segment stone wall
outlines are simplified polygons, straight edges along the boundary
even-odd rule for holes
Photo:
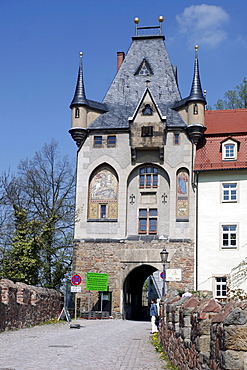
[[[14,283],[11,281],[3,278],[0,282],[0,331],[22,328],[38,324],[57,318],[61,310],[61,294],[55,290],[31,286],[29,286],[23,283]]]
[[[169,298],[165,301],[161,320],[160,331],[160,340],[165,351],[169,358],[170,362],[180,370],[188,370],[193,369],[202,370],[247,370],[247,302],[243,302],[239,303],[235,302],[220,303],[212,298],[200,299],[196,296],[180,298],[182,297]]]
[[[183,266],[183,280],[180,282],[171,282],[172,286],[177,289],[182,289],[185,287],[192,291],[193,287],[194,245],[190,242],[167,242],[159,240],[152,240],[148,242],[140,240],[132,241],[128,240],[116,241],[110,241],[102,240],[102,242],[87,241],[87,242],[76,241],[74,248],[73,265],[73,269],[74,273],[80,274],[82,278],[82,292],[77,294],[80,299],[80,307],[82,311],[88,310],[88,292],[86,289],[86,272],[107,273],[109,280],[109,291],[112,292],[112,308],[113,316],[118,316],[121,312],[122,298],[121,293],[126,294],[124,287],[126,279],[135,269],[146,266],[146,276],[141,276],[141,274],[137,274],[135,284],[139,278],[142,282],[141,287],[149,275],[156,270],[163,270],[163,266],[160,260],[160,253],[164,247],[168,251],[171,261],[168,268],[178,268]],[[92,291],[90,299],[90,310],[95,305],[98,299],[98,292]],[[152,270],[148,270],[150,266]]]

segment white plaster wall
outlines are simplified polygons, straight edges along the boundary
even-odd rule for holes
[[[132,188],[127,194],[127,185],[129,174],[142,163],[131,164],[131,154],[128,133],[117,134],[117,143],[116,148],[93,148],[93,136],[89,136],[78,153],[76,202],[77,206],[77,221],[75,225],[75,239],[96,238],[113,238],[120,239],[132,234],[127,228],[128,209],[131,209],[129,202],[129,196],[132,192]],[[188,169],[191,178],[191,144],[184,133],[180,133],[180,145],[173,145],[173,133],[168,131],[164,148],[164,163],[161,164],[158,157],[150,157],[148,150],[142,159],[144,162],[150,162],[162,167],[168,173],[170,184],[164,182],[157,196],[159,198],[157,204],[162,219],[159,223],[160,227],[159,232],[160,235],[164,234],[172,239],[193,239],[194,235],[194,193],[189,183],[189,222],[176,222],[176,179],[177,171],[183,167]],[[90,175],[94,169],[104,162],[113,167],[118,175],[119,183],[118,210],[118,218],[117,222],[87,222],[88,208],[88,184]],[[133,221],[133,234],[137,235],[137,214],[136,207],[132,207],[131,215],[132,221],[128,219],[130,225]],[[169,198],[166,204],[161,204],[161,193],[166,192]],[[139,188],[136,183],[134,189]]]
[[[247,229],[246,225],[247,205],[247,176],[246,171],[237,171],[216,171],[199,175],[198,196],[198,211],[199,215],[198,220],[198,290],[213,290],[214,284],[214,276],[222,276],[230,273],[232,268],[238,265],[247,255]],[[238,225],[238,249],[221,249],[221,225],[235,223]],[[238,203],[221,203],[221,196],[222,182],[227,182],[233,181],[238,183]]]

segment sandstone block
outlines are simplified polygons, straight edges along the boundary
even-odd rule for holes
[[[210,336],[206,335],[204,335],[202,336],[197,338],[196,345],[196,349],[200,352],[209,352],[210,350]]]
[[[225,327],[225,343],[226,349],[232,350],[243,351],[247,351],[247,325],[242,326],[236,325],[233,326]]]
[[[222,358],[223,368],[226,370],[244,370],[241,364],[238,352],[229,350],[228,351],[222,352]]]

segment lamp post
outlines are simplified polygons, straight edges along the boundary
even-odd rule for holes
[[[160,253],[161,261],[163,265],[163,283],[162,292],[162,296],[165,296],[166,292],[165,290],[166,278],[166,265],[168,258],[168,254],[169,254],[167,250],[164,247],[163,249]]]

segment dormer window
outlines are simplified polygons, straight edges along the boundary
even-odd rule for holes
[[[153,113],[153,111],[150,105],[151,104],[146,104],[143,110],[142,111],[142,115],[152,115]]]
[[[237,158],[237,142],[234,141],[230,139],[229,139],[223,143],[222,144],[222,159],[225,160],[236,160]]]
[[[153,135],[153,126],[142,126],[141,130],[142,128],[141,136],[144,137],[152,137]]]

